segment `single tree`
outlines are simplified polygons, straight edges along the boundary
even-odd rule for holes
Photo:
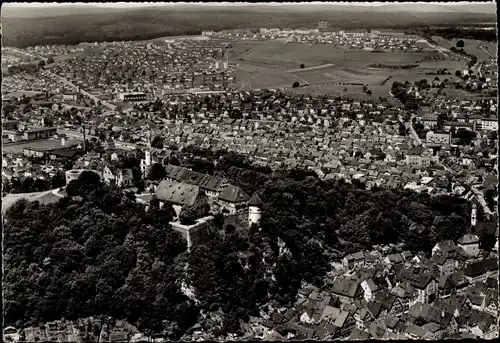
[[[155,180],[155,181],[163,179],[165,177],[166,173],[164,166],[160,164],[156,163],[152,165],[148,175],[147,176],[148,179],[151,180]]]
[[[179,215],[179,220],[181,224],[186,225],[191,225],[196,223],[196,219],[200,218],[198,216],[195,208],[191,206],[185,206]]]
[[[300,86],[299,82],[297,81],[295,81],[292,86],[294,88],[296,88]]]
[[[151,142],[151,146],[158,149],[163,149],[163,139],[159,136],[155,136]]]
[[[305,68],[305,64],[303,63],[301,64],[300,65],[301,70],[302,69]]]
[[[465,45],[463,40],[458,40],[456,44],[456,47],[459,48],[464,48],[464,44]]]

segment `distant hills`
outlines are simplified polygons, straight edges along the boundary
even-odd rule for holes
[[[316,27],[319,20],[327,20],[333,27],[352,28],[403,28],[420,27],[443,24],[448,25],[482,22],[496,22],[495,4],[491,3],[469,5],[411,4],[393,4],[366,6],[338,5],[302,5],[292,4],[276,6],[271,4],[247,5],[218,5],[214,6],[189,4],[179,5],[168,4],[159,6],[137,7],[115,7],[92,5],[66,5],[42,7],[6,5],[2,5],[2,14],[3,44],[21,47],[40,44],[77,44],[83,41],[134,40],[149,39],[173,35],[200,34],[202,30],[216,30],[232,28],[267,27]]]
[[[26,7],[13,4],[2,5],[1,15],[2,19],[7,18],[38,18],[55,17],[71,15],[94,14],[98,15],[129,11],[130,10],[137,10],[137,8],[109,8],[90,5],[67,5],[51,6],[47,7],[43,6],[32,6]]]
[[[433,3],[374,4],[366,5],[326,4],[319,3],[313,4],[273,4],[267,3],[257,4],[219,4],[215,5],[203,4],[161,4],[142,7],[137,6],[131,7],[121,6],[117,4],[112,5],[80,4],[71,5],[61,4],[48,6],[46,5],[38,6],[31,4],[27,6],[23,4],[3,4],[1,18],[30,18],[53,17],[80,14],[105,14],[121,12],[140,11],[145,9],[162,11],[169,10],[177,12],[182,11],[240,11],[259,12],[274,11],[303,13],[307,12],[365,12],[382,13],[393,12],[417,12],[430,13],[434,12],[449,13],[476,13],[495,14],[496,6],[494,2],[474,3],[476,4],[466,3],[447,4]]]

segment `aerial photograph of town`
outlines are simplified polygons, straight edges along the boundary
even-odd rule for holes
[[[497,4],[491,2],[217,3],[3,3],[1,8],[2,128],[2,338],[4,342],[164,342],[173,341],[400,340],[495,339],[499,336],[498,229],[498,73]]]

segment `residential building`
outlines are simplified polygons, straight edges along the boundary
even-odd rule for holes
[[[121,93],[118,95],[118,99],[121,101],[145,101],[146,99],[146,94],[143,92],[132,92],[130,93]]]
[[[484,131],[498,131],[498,119],[496,118],[482,118],[481,121],[481,129]]]
[[[43,127],[39,128],[35,128],[24,131],[22,136],[24,140],[46,139],[52,137],[57,134],[57,128],[53,127]]]
[[[426,143],[446,144],[450,144],[451,142],[451,132],[428,131],[426,134]]]

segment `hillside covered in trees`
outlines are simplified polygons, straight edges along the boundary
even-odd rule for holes
[[[52,14],[46,9],[30,15],[25,9],[22,14],[9,8],[2,9],[3,45],[20,47],[49,44],[63,44],[70,45],[84,42],[126,40],[145,40],[167,36],[201,34],[201,30],[216,30],[242,28],[281,27],[316,27],[318,21],[325,20],[333,27],[341,27],[346,29],[393,28],[406,29],[441,24],[452,25],[485,21],[495,22],[495,13],[469,13],[464,18],[463,13],[445,12],[410,12],[398,7],[385,10],[381,6],[368,9],[337,6],[333,7],[310,8],[306,11],[302,8],[288,8],[241,6],[236,7],[176,6],[164,6],[149,8],[130,8],[126,10],[95,8],[80,9],[78,15],[68,9],[53,10]]]
[[[177,233],[168,228],[173,212],[155,209],[146,213],[142,205],[136,203],[134,197],[125,195],[119,189],[104,185],[93,178],[94,173],[83,173],[80,182],[72,182],[66,191],[76,197],[67,197],[56,203],[40,206],[38,202],[28,203],[22,200],[13,205],[6,213],[4,227],[4,312],[5,324],[26,325],[58,319],[62,317],[71,318],[105,314],[120,318],[124,317],[140,326],[144,330],[159,330],[163,320],[176,321],[181,330],[192,326],[197,321],[197,309],[187,297],[183,296],[176,282],[178,273],[176,259],[185,251],[185,243]]]
[[[286,305],[293,302],[302,280],[322,286],[330,262],[361,249],[369,249],[373,244],[405,242],[409,250],[429,253],[436,242],[445,239],[455,240],[469,230],[470,204],[462,199],[446,196],[435,197],[406,190],[364,190],[364,184],[348,184],[342,181],[320,180],[311,171],[273,171],[251,167],[243,157],[232,153],[220,155],[215,166],[208,162],[191,161],[194,170],[212,168],[212,172],[223,175],[249,193],[257,192],[264,201],[261,228],[228,228],[225,232],[217,230],[208,244],[196,247],[188,255],[183,239],[167,225],[174,215],[171,210],[159,209],[155,203],[146,213],[143,205],[136,203],[132,194],[124,194],[117,188],[103,184],[91,173],[83,173],[80,179],[69,184],[66,190],[69,196],[49,205],[19,201],[6,212],[4,228],[4,316],[6,325],[22,326],[56,319],[103,314],[130,321],[146,333],[163,331],[168,339],[179,339],[196,323],[205,324],[203,312],[222,312],[222,321],[216,329],[216,334],[239,331],[239,322],[258,312],[258,307],[272,299]],[[181,279],[195,289],[196,302],[181,293]],[[289,253],[280,253],[279,242],[283,242]],[[220,217],[213,224],[220,225]]]

